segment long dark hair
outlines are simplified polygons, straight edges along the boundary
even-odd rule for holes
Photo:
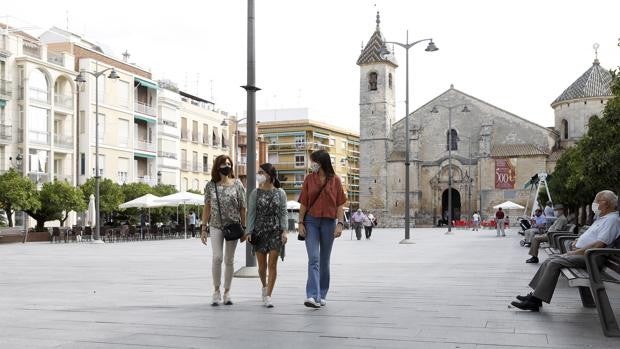
[[[328,152],[324,150],[318,150],[311,153],[310,158],[314,162],[318,163],[325,173],[328,178],[335,176],[335,172],[332,166],[331,162],[331,158]]]
[[[220,174],[219,171],[220,166],[226,162],[227,159],[230,162],[231,166],[231,172],[228,177],[233,178],[235,178],[234,171],[233,163],[231,159],[228,155],[227,155],[222,154],[215,158],[213,166],[211,172],[211,177],[213,181],[218,182],[222,179]]]
[[[259,166],[269,177],[269,182],[273,184],[275,188],[279,188],[282,186],[281,185],[277,177],[278,177],[276,168],[270,163],[264,163]]]

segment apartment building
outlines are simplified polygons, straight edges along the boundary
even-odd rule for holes
[[[268,162],[272,163],[278,170],[282,186],[287,193],[289,200],[297,200],[305,177],[309,173],[310,155],[313,151],[321,149],[329,151],[335,172],[340,177],[349,201],[346,205],[355,209],[359,206],[359,135],[352,132],[310,119],[302,119],[300,120],[262,121],[258,124],[259,135],[268,143]]]
[[[76,86],[73,80],[77,74],[73,68],[74,57],[68,53],[59,53],[51,50],[37,39],[21,31],[6,27],[0,24],[0,80],[0,170],[4,171],[11,167],[18,168],[40,186],[45,182],[57,179],[75,184],[74,169],[76,136],[74,132],[75,122]]]
[[[159,99],[158,105],[159,109],[158,115],[158,132],[157,137],[158,149],[157,166],[158,170],[157,175],[159,182],[166,185],[174,185],[177,190],[181,190],[180,159],[180,138],[181,134],[180,129],[181,97],[177,85],[170,81],[159,81],[160,90],[158,95]]]
[[[98,161],[100,177],[112,179],[120,184],[131,182],[141,182],[156,186],[158,181],[157,156],[158,95],[159,85],[151,79],[151,73],[147,70],[129,62],[117,59],[105,52],[100,46],[77,35],[58,28],[52,28],[41,36],[41,40],[47,43],[48,50],[71,55],[76,59],[71,63],[87,81],[78,88],[77,151],[76,172],[77,184],[82,184],[89,178],[94,176],[96,167],[95,161]],[[99,157],[96,151],[96,136],[98,130]],[[113,70],[119,78],[113,79],[109,76]],[[99,110],[97,124],[96,108]]]
[[[179,91],[181,101],[180,116],[180,184],[181,190],[189,190],[202,191],[207,182],[211,179],[211,171],[214,159],[221,154],[231,155],[230,135],[227,121],[228,117],[227,113],[214,110],[214,103],[183,91]]]

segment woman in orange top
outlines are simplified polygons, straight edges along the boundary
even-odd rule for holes
[[[306,288],[306,298],[304,305],[308,307],[319,308],[326,304],[326,296],[329,288],[330,278],[330,257],[334,239],[340,237],[343,228],[344,214],[343,206],[347,200],[339,177],[335,175],[329,153],[323,150],[317,150],[310,155],[312,173],[305,178],[299,200],[301,205],[299,213],[300,217],[299,230],[300,237],[304,237],[308,256],[308,276]]]

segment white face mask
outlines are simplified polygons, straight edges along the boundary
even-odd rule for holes
[[[266,176],[262,174],[257,174],[256,177],[256,179],[259,185],[260,185],[266,182]]]
[[[318,163],[314,162],[312,162],[310,166],[310,170],[314,173],[317,173],[319,171],[320,167],[320,165]]]
[[[599,214],[600,212],[599,208],[599,204],[595,202],[594,201],[591,205],[592,210],[595,214]]]

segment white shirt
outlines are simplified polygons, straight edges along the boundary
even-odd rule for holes
[[[480,220],[480,217],[478,213],[474,213],[476,214],[473,214],[473,220],[476,222]]]
[[[617,211],[613,211],[597,219],[577,240],[575,247],[578,248],[582,248],[591,244],[597,241],[603,242],[607,246],[613,243],[620,235],[620,219]]]

